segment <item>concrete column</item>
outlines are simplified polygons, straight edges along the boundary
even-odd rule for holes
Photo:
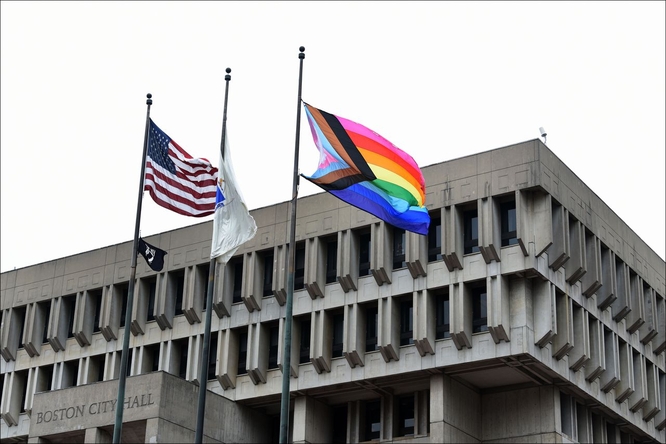
[[[294,418],[292,430],[293,438],[293,443],[311,443],[330,442],[332,435],[332,429],[331,412],[329,407],[311,397],[304,396],[294,399]]]
[[[94,427],[95,428],[89,428],[85,430],[85,434],[84,443],[93,443],[106,444],[112,442],[112,437],[109,433],[102,429]]]

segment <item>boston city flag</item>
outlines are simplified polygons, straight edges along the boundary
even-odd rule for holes
[[[425,182],[420,169],[412,157],[375,132],[362,125],[341,117],[326,112],[303,102],[314,141],[320,153],[318,168],[311,176],[302,176],[347,203],[365,211],[394,226],[427,236],[430,218],[425,206]]]

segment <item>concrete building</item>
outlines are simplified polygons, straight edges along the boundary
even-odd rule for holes
[[[283,368],[291,373],[291,439],[295,442],[533,442],[656,443],[665,441],[666,263],[538,139],[526,142],[424,167],[431,224],[429,236],[405,233],[324,193],[298,199],[292,362],[284,362],[282,346],[286,294],[289,221],[289,202],[253,210],[258,232],[216,276],[204,439],[208,442],[277,442]],[[109,442],[112,432],[124,323],[131,322],[130,354],[122,440],[129,442],[192,442],[194,437],[212,225],[210,221],[146,238],[169,253],[164,270],[156,274],[139,257],[132,319],[124,319],[132,245],[130,241],[1,274],[2,316],[2,372],[1,437],[3,442]]]

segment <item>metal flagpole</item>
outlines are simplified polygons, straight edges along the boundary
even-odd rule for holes
[[[150,108],[152,104],[152,95],[148,92],[146,102],[147,108],[146,121],[139,188],[133,244],[131,259],[131,265],[126,309],[125,314],[125,320],[119,379],[118,390],[113,438],[113,443],[117,444],[121,443],[122,423],[124,405],[125,391],[129,349],[130,329],[135,281],[138,250],[138,243],[140,228],[140,224],[145,168],[149,137],[150,117]]]
[[[209,362],[209,347],[211,330],[212,312],[215,272],[217,260],[214,257],[210,262],[206,302],[205,325],[201,367],[199,381],[199,390],[195,439],[195,444],[201,444],[203,437],[203,430],[205,411],[205,404],[207,388],[207,374]],[[221,154],[223,160],[224,158],[226,131],[227,107],[228,93],[231,68],[226,68],[225,82],[226,80],[221,142]]]
[[[299,152],[301,100],[303,63],[305,47],[301,46],[299,55],[300,63],[299,71],[298,92],[295,146],[293,180],[291,208],[291,218],[289,244],[289,269],[287,283],[287,294],[284,339],[284,359],[282,363],[282,388],[280,422],[280,444],[286,444],[288,441],[289,423],[289,407],[290,395],[289,391],[291,367],[291,342],[293,299],[295,264],[295,249],[296,213],[299,178],[298,168]]]

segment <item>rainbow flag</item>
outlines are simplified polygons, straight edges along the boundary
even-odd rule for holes
[[[349,204],[365,211],[394,226],[427,236],[430,218],[425,205],[425,182],[420,169],[412,157],[378,134],[362,125],[316,108],[303,102],[314,141],[320,153],[318,168],[311,176],[302,176]]]

